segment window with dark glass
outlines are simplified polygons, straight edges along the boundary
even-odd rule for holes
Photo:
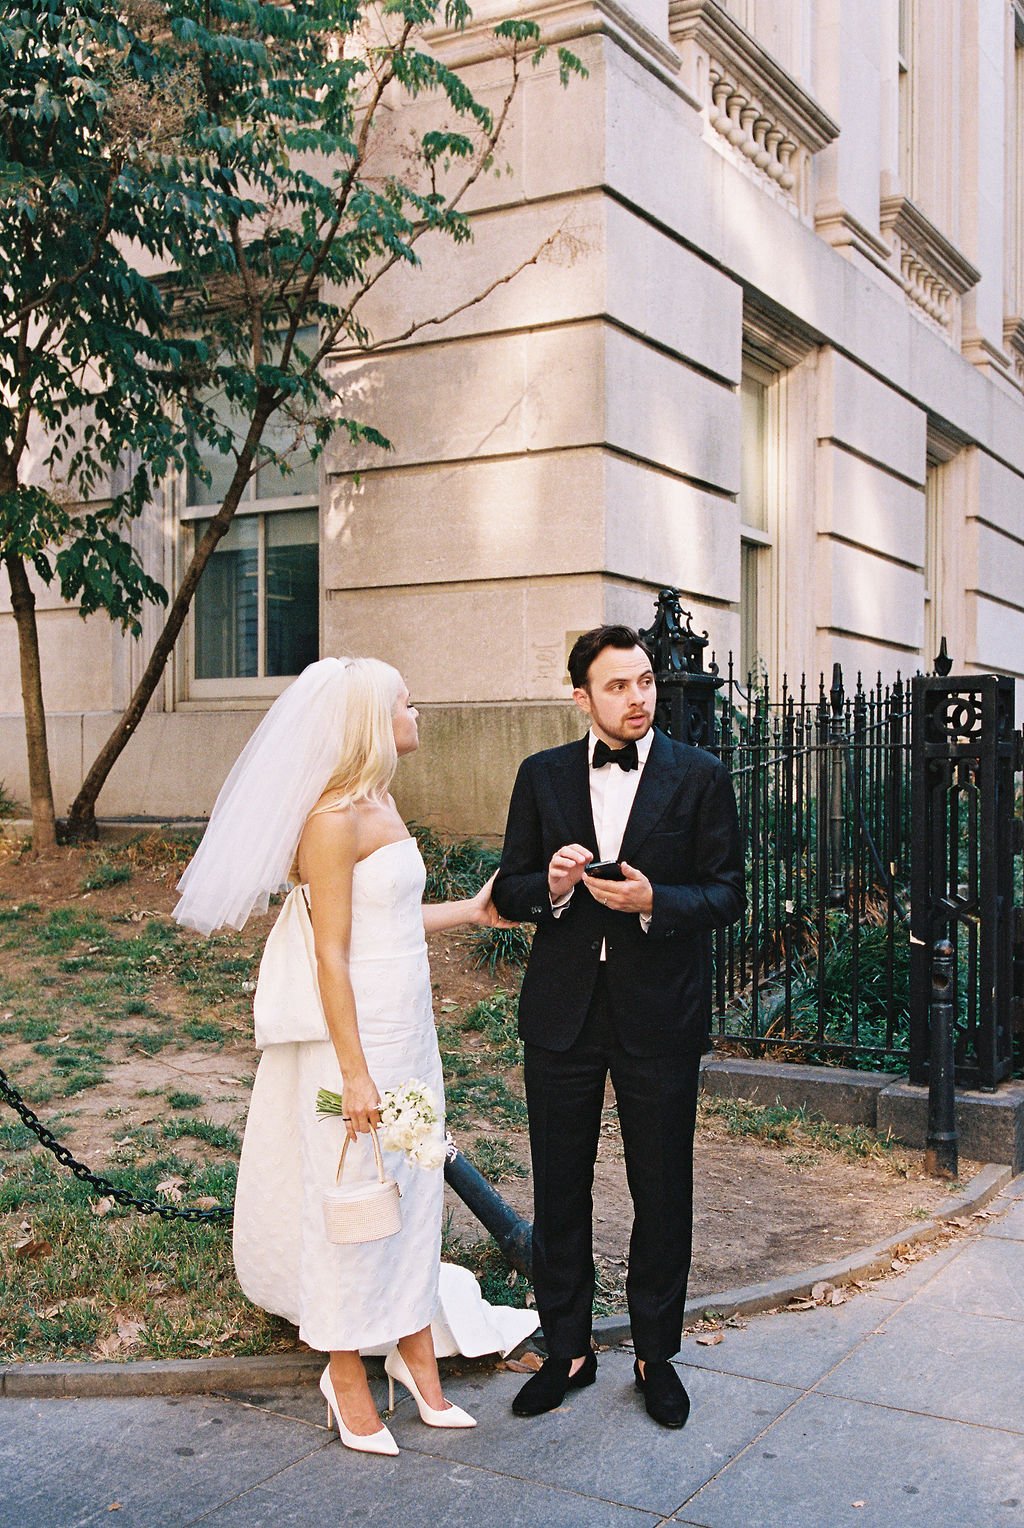
[[[193,607],[192,680],[202,686],[209,681],[254,681],[294,676],[319,657],[319,524],[317,467],[287,419],[273,419],[265,434],[261,459],[230,526],[207,564],[197,589]],[[197,472],[189,475],[185,518],[196,542],[202,536],[230,481],[234,468],[234,456],[205,448],[201,456],[210,481],[205,483]],[[237,436],[245,421],[225,406],[222,420]]]

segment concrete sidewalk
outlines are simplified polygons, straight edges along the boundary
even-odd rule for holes
[[[69,1528],[102,1522],[133,1528],[388,1524],[390,1528],[527,1528],[611,1528],[678,1523],[710,1528],[974,1528],[1024,1523],[1024,1181],[1021,1177],[990,1204],[991,1218],[980,1235],[956,1242],[898,1277],[835,1307],[755,1318],[712,1348],[687,1341],[677,1361],[694,1403],[690,1422],[681,1434],[651,1424],[632,1385],[631,1354],[622,1348],[600,1354],[598,1384],[569,1398],[557,1412],[529,1421],[512,1418],[508,1406],[524,1376],[472,1365],[445,1385],[448,1395],[479,1418],[476,1431],[447,1433],[424,1428],[405,1397],[391,1425],[403,1453],[395,1460],[358,1456],[328,1436],[316,1386],[219,1397],[0,1401],[0,1523],[16,1528]]]

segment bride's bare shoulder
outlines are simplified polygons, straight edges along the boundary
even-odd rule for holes
[[[325,795],[316,805],[306,820],[300,840],[299,854],[321,848],[354,860],[360,855],[363,826],[357,804],[334,800]]]

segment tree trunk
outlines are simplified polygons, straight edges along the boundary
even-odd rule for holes
[[[272,403],[255,409],[234,476],[219,510],[212,519],[185,572],[144,672],[126,708],[88,772],[69,810],[67,829],[70,840],[76,841],[96,836],[95,806],[100,792],[117,760],[138,726],[155,691],[185,620],[201,575],[217,545],[228,529],[249,478],[256,451],[268,418],[274,410]]]
[[[3,557],[10,581],[12,606],[18,634],[21,681],[29,771],[34,852],[38,853],[53,848],[56,843],[55,815],[49,762],[34,595],[23,559],[12,552]]]

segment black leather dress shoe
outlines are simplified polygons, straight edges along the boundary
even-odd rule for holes
[[[570,1375],[571,1360],[548,1357],[540,1368],[524,1385],[513,1400],[512,1411],[517,1416],[534,1416],[557,1408],[562,1402],[567,1390],[585,1387],[595,1382],[597,1365],[595,1353],[591,1350],[587,1354],[582,1365],[575,1373]]]
[[[682,1428],[688,1419],[690,1408],[689,1396],[674,1367],[669,1360],[647,1361],[642,1374],[638,1362],[634,1362],[635,1385],[643,1394],[647,1413],[659,1424],[668,1428]]]

